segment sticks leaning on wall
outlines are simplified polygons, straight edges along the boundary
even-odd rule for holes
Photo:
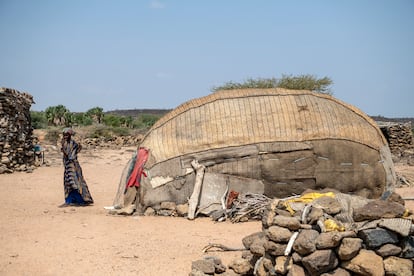
[[[205,167],[204,165],[200,165],[197,160],[193,160],[191,163],[196,172],[196,176],[194,188],[193,192],[189,200],[188,219],[193,220],[195,216],[195,212],[199,202],[199,198],[203,181]]]

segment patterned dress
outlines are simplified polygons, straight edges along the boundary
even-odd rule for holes
[[[93,200],[83,176],[81,167],[77,159],[77,155],[81,148],[81,146],[72,139],[63,141],[62,146],[63,157],[64,171],[64,186],[65,204],[78,204],[83,205],[88,204],[92,204]]]

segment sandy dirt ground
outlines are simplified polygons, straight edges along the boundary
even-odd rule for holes
[[[134,152],[133,148],[90,150],[82,152],[79,158],[88,185],[95,202],[94,206],[58,208],[63,201],[63,167],[58,155],[46,155],[46,159],[52,165],[39,167],[32,173],[21,172],[0,175],[0,201],[2,205],[0,209],[0,275],[188,275],[191,269],[191,262],[203,258],[206,254],[202,252],[203,247],[211,243],[219,243],[230,247],[241,248],[243,237],[261,230],[261,224],[257,221],[233,224],[229,222],[216,223],[208,218],[197,218],[191,222],[185,218],[130,216],[126,217],[108,215],[104,207],[112,204],[123,168]],[[207,253],[220,257],[225,265],[235,258],[241,256],[241,252],[225,252],[217,251]],[[398,170],[410,180],[414,180],[414,167],[400,166]],[[414,196],[413,188],[407,187],[398,189],[404,197]],[[406,201],[408,207],[412,210],[414,201]]]
[[[0,175],[0,201],[2,205],[0,209],[0,275],[179,275],[187,275],[191,270],[191,262],[203,258],[202,248],[210,243],[220,243],[230,247],[242,248],[242,237],[261,230],[259,221],[234,224],[228,222],[216,223],[208,218],[197,218],[192,221],[185,218],[130,216],[126,217],[108,215],[104,207],[112,204],[124,166],[133,154],[133,148],[119,150],[84,151],[78,157],[90,190],[95,202],[93,206],[57,208],[64,201],[63,188],[63,168],[59,156],[51,157],[46,154],[46,160],[52,162],[51,167],[39,167],[32,173],[21,172]],[[240,252],[219,252],[207,253],[220,257],[226,265],[233,259],[240,256]]]

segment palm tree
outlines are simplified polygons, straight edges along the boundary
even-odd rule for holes
[[[49,125],[59,126],[63,126],[69,124],[67,123],[71,123],[67,120],[70,119],[70,112],[65,106],[61,105],[56,105],[58,106],[51,106],[47,108],[46,108],[45,112],[47,121]]]
[[[90,109],[86,112],[86,115],[90,116],[93,120],[95,122],[99,124],[101,124],[103,116],[104,116],[103,109],[104,108],[99,107],[95,107]]]

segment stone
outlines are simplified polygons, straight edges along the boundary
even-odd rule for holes
[[[236,258],[229,264],[229,268],[233,269],[236,273],[244,275],[244,274],[248,274],[252,269],[252,267],[250,263],[247,259],[240,258]]]
[[[359,252],[362,246],[362,240],[358,238],[344,238],[341,243],[338,249],[338,256],[340,260],[349,260],[356,256]]]
[[[409,276],[413,275],[413,263],[411,260],[407,259],[400,258],[393,256],[389,257],[384,260],[384,267],[386,275],[401,275],[401,276],[405,275]]]
[[[294,264],[293,264],[291,268],[287,274],[287,276],[306,276],[304,268],[298,265]]]
[[[174,202],[161,202],[161,206],[160,208],[162,209],[169,210],[173,211],[176,210],[176,203]]]
[[[320,208],[312,207],[311,211],[310,212],[307,217],[307,220],[308,224],[315,224],[318,220],[318,219],[322,217],[324,213],[322,209]]]
[[[280,242],[288,242],[292,234],[293,233],[286,228],[285,228],[278,226],[272,226],[265,230],[267,238],[277,243]]]
[[[284,275],[290,270],[293,264],[291,257],[283,256],[277,256],[275,260],[275,264],[274,268],[277,274],[278,273]]]
[[[390,231],[386,230],[382,228],[376,228],[374,229],[369,229],[363,230],[358,232],[358,237],[362,239],[369,250],[370,249],[377,248],[385,244],[389,243],[393,244],[398,243],[399,240],[397,235],[394,233]]]
[[[342,268],[336,268],[336,269],[328,273],[324,273],[320,275],[322,276],[351,276],[351,274],[346,270]]]
[[[146,208],[146,209],[144,213],[145,216],[155,216],[156,214],[156,212],[153,208],[150,207]]]
[[[380,200],[374,200],[369,202],[365,205],[359,208],[354,209],[353,217],[355,221],[374,220],[384,218],[393,218],[402,217],[405,212],[405,207],[402,205],[396,202]]]
[[[263,243],[266,241],[265,234],[262,230],[261,232],[256,232],[249,235],[243,238],[242,241],[243,244],[246,249],[250,249],[250,246],[257,240],[259,240],[263,242]]]
[[[255,276],[267,276],[268,272],[268,269],[265,268],[264,262],[264,258],[260,258],[258,262],[255,265]]]
[[[341,210],[341,206],[338,200],[332,197],[326,196],[322,196],[322,197],[315,199],[312,203],[313,206],[320,208],[326,213],[330,215],[334,215],[340,212]]]
[[[215,269],[214,262],[210,260],[198,260],[192,262],[192,270],[195,270],[200,271],[206,274],[213,275],[215,271]]]
[[[264,247],[267,253],[274,256],[283,256],[287,246],[287,244],[276,243],[272,241],[268,241],[264,243]]]
[[[404,238],[401,243],[402,253],[401,252],[401,257],[406,258],[414,258],[414,238],[413,236],[409,236],[409,237]]]
[[[302,261],[302,256],[296,252],[293,252],[292,257],[293,262],[296,264],[300,264]]]
[[[188,204],[178,204],[176,207],[177,214],[181,217],[187,216],[188,212]]]
[[[301,255],[304,256],[313,252],[316,250],[316,240],[319,235],[319,232],[315,230],[311,229],[306,229],[302,231],[301,231],[295,241],[293,245],[293,249]]]
[[[377,254],[384,258],[390,256],[395,256],[399,255],[402,251],[402,250],[400,247],[393,244],[386,244],[382,246],[377,250],[376,251]]]
[[[305,257],[302,259],[302,263],[308,273],[309,273],[313,276],[314,275],[319,275],[325,272],[331,271],[337,267],[339,262],[333,250],[327,249],[325,250],[318,250]]]
[[[356,237],[356,233],[352,231],[342,232],[334,231],[330,231],[332,232],[326,232],[322,233],[317,237],[316,242],[316,248],[319,249],[327,249],[336,247],[340,244],[342,239],[345,237]]]
[[[351,261],[346,261],[341,263],[341,267],[358,275],[375,276],[381,276],[385,275],[383,263],[383,259],[379,256],[373,251],[364,249],[361,249],[357,256],[350,260]]]
[[[271,210],[265,210],[264,215],[262,217],[262,224],[263,228],[267,228],[271,226],[273,222],[273,220],[276,215],[275,211]]]
[[[294,231],[298,230],[301,226],[300,221],[295,217],[288,217],[279,215],[274,217],[272,224],[275,225],[289,229],[289,230]]]
[[[255,255],[260,256],[264,256],[265,254],[265,249],[264,245],[265,241],[257,239],[250,245],[250,252]]]
[[[205,255],[204,260],[207,260],[213,262],[215,269],[215,273],[219,273],[218,274],[225,272],[223,271],[226,271],[226,266],[222,263],[221,259],[215,256],[206,256]]]
[[[189,274],[189,276],[209,276],[209,274],[207,274],[199,270],[197,270],[193,269]]]

